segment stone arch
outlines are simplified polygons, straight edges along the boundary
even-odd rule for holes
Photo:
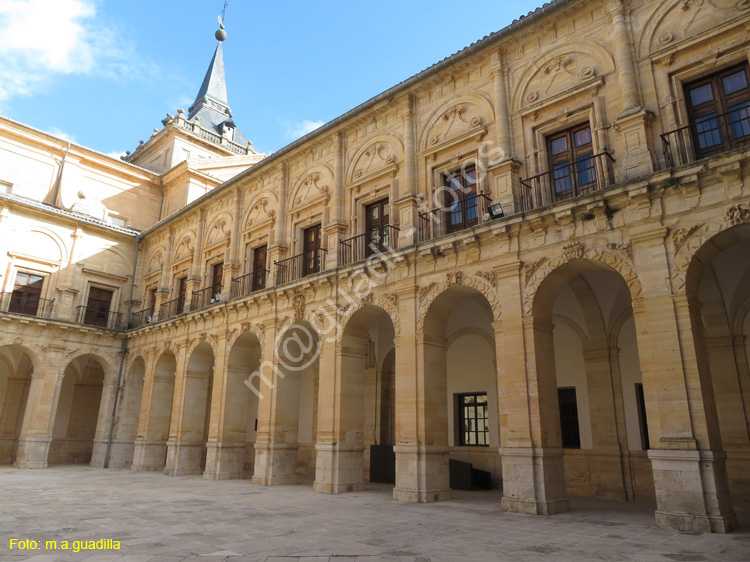
[[[357,305],[351,305],[345,309],[339,318],[339,323],[340,327],[337,331],[336,338],[337,345],[340,345],[348,324],[354,316],[361,310],[367,307],[374,307],[378,308],[388,315],[393,325],[396,339],[400,334],[400,320],[397,308],[397,296],[391,295],[385,298],[381,298],[375,294],[371,294],[366,297],[361,299]]]
[[[296,210],[321,201],[327,206],[333,191],[333,171],[330,166],[321,164],[315,166],[299,178],[294,186],[290,191],[290,196],[289,201],[291,210]]]
[[[459,96],[448,101],[435,110],[426,121],[418,135],[420,151],[425,151],[431,148],[447,144],[451,141],[462,138],[467,134],[476,133],[486,134],[488,126],[495,122],[495,112],[489,97],[480,93],[473,93]]]
[[[376,177],[399,163],[403,157],[403,144],[400,138],[394,134],[379,134],[358,148],[351,157],[346,173],[346,177],[349,183],[355,183],[370,177]]]
[[[33,373],[39,373],[43,363],[43,359],[42,350],[36,346],[24,344],[18,337],[14,341],[6,342],[0,341],[0,355],[4,355],[3,351],[5,348],[9,348],[17,350],[21,352],[21,355],[25,354],[29,359],[31,363]],[[13,366],[16,367],[20,356],[16,357],[13,357]]]
[[[542,55],[527,68],[519,78],[512,96],[512,111],[519,111],[526,105],[532,105],[540,98],[538,93],[532,98],[527,97],[536,92],[527,92],[532,82],[541,72],[552,75],[548,82],[548,92],[554,83],[559,72],[564,72],[567,81],[572,83],[568,89],[580,84],[589,82],[597,77],[609,74],[615,70],[615,63],[611,54],[603,47],[591,41],[576,41],[565,44],[561,47],[556,46]],[[559,91],[565,91],[565,87]]]
[[[78,350],[64,359],[60,371],[62,374],[75,362],[85,357],[89,357],[95,359],[101,367],[104,373],[104,383],[105,385],[113,382],[113,366],[115,363],[115,359],[108,354],[97,353],[92,347],[92,349]]]
[[[187,340],[186,343],[187,348],[186,357],[188,362],[198,346],[206,342],[210,347],[215,358],[218,356],[218,336],[215,334],[210,334],[207,332],[201,332],[194,337]]]
[[[148,257],[146,261],[147,266],[146,269],[146,273],[152,273],[150,272],[160,271],[163,266],[164,262],[164,258],[166,251],[163,246],[157,246],[150,250]]]
[[[255,195],[252,200],[247,206],[241,225],[243,231],[259,227],[267,223],[274,224],[277,219],[278,205],[278,198],[276,193],[272,191],[264,191]]]
[[[192,258],[195,246],[195,233],[191,230],[184,233],[174,247],[172,262],[172,265],[179,263],[182,261]]]
[[[527,264],[525,287],[523,293],[523,316],[532,316],[536,295],[540,286],[551,273],[567,263],[576,260],[583,260],[595,264],[599,267],[613,270],[621,275],[628,286],[633,302],[643,297],[642,285],[634,269],[630,256],[630,243],[620,244],[611,243],[606,245],[586,248],[581,241],[563,245],[561,255],[549,259],[544,258],[538,262]]]
[[[418,307],[417,332],[423,332],[426,315],[434,302],[439,296],[452,287],[457,286],[463,286],[473,288],[485,297],[493,313],[493,323],[501,320],[501,309],[496,287],[496,280],[494,272],[477,271],[466,275],[460,271],[447,273],[445,282],[433,283],[421,288],[418,293]]]
[[[227,241],[231,238],[232,223],[233,219],[231,213],[225,210],[220,212],[211,219],[210,226],[206,228],[206,235],[204,247],[208,247],[217,244],[223,240]]]
[[[28,229],[29,235],[38,239],[36,242],[32,240],[27,241],[30,247],[42,249],[37,255],[60,263],[61,264],[68,260],[69,250],[66,244],[59,234],[53,230],[40,225],[35,225]],[[51,252],[45,256],[45,249]]]

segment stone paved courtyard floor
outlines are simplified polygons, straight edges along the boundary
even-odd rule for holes
[[[158,473],[136,474],[125,471],[108,471],[79,467],[62,467],[36,471],[20,471],[7,467],[0,468],[0,561],[32,560],[36,562],[71,561],[134,562],[230,561],[299,562],[435,562],[518,560],[554,560],[731,561],[750,560],[750,524],[729,535],[696,535],[663,530],[654,525],[651,506],[594,500],[573,500],[571,512],[546,518],[502,513],[499,492],[457,492],[454,501],[427,505],[393,502],[389,486],[372,485],[365,492],[333,496],[314,493],[309,485],[270,488],[254,487],[247,481],[212,482],[196,477],[166,477]],[[98,551],[47,551],[44,541],[76,541],[103,539],[120,540],[121,550]],[[38,550],[9,550],[9,540],[27,538],[39,541]]]

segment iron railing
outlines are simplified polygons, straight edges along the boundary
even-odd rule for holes
[[[339,266],[344,266],[364,260],[374,255],[383,254],[398,247],[399,228],[389,225],[387,225],[339,242],[339,249],[338,262]]]
[[[278,285],[293,281],[318,272],[325,268],[326,250],[322,248],[317,248],[311,251],[276,262],[274,262],[275,266],[275,284]]]
[[[723,114],[712,114],[698,118],[688,125],[661,135],[666,166],[670,168],[739,148],[750,146],[750,104]]]
[[[232,279],[231,286],[231,298],[233,299],[248,295],[256,291],[265,289],[269,270],[265,269],[261,269],[249,273],[237,278]]]
[[[152,323],[154,320],[154,308],[148,308],[133,313],[131,317],[130,322],[128,328],[133,329],[138,328],[144,325]]]
[[[112,312],[105,308],[100,306],[77,306],[76,322],[79,324],[115,330],[123,330],[122,313]]]
[[[158,318],[160,320],[165,320],[181,314],[184,309],[185,298],[183,296],[164,303],[160,306]]]
[[[6,292],[0,294],[0,312],[4,312],[32,316],[43,318],[49,318],[51,317],[54,304],[54,300],[43,299],[36,296],[15,292]]]
[[[215,287],[210,286],[192,293],[190,310],[197,310],[222,301],[221,293],[222,287],[215,288]]]
[[[605,152],[599,154],[582,157],[574,162],[556,165],[553,170],[535,176],[527,179],[521,179],[521,202],[524,211],[529,211],[588,194],[604,189],[614,183],[614,174],[612,165],[615,161],[609,153]]]
[[[428,211],[420,214],[417,229],[418,242],[423,242],[443,235],[460,231],[475,226],[483,221],[492,201],[485,193],[474,193],[455,199],[451,204]]]

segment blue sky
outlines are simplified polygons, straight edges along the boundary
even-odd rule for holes
[[[167,114],[189,106],[194,99],[217,42],[213,37],[224,0],[0,0],[0,114],[106,153],[115,154],[134,149],[140,139],[146,139]],[[258,2],[230,0],[225,22],[229,36],[224,45],[229,100],[237,125],[259,150],[268,153],[277,150],[318,125],[331,120],[359,104],[534,9],[542,1],[430,0],[360,2],[331,0]]]

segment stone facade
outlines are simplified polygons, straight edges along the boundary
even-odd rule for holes
[[[134,236],[92,223],[79,227],[121,247],[124,262],[116,268],[108,256],[97,270],[69,251],[49,284],[74,306],[90,274],[117,279],[131,310],[126,332],[74,325],[71,317],[41,318],[2,313],[5,398],[1,414],[6,459],[23,468],[87,459],[93,464],[215,479],[250,478],[255,485],[290,485],[308,474],[318,492],[339,493],[361,489],[386,448],[395,454],[395,500],[429,502],[450,499],[449,459],[464,460],[490,473],[506,511],[549,515],[568,510],[568,495],[655,501],[658,525],[700,532],[729,532],[736,524],[734,509],[750,502],[750,393],[750,193],[748,189],[748,34],[750,3],[725,0],[640,2],[620,0],[558,0],[354,110],[243,172]],[[80,222],[5,196],[2,229],[16,208],[22,224]],[[714,89],[713,114],[697,103],[706,83]],[[2,236],[8,248],[8,278],[18,262],[12,237]],[[67,431],[58,420],[65,395]]]

